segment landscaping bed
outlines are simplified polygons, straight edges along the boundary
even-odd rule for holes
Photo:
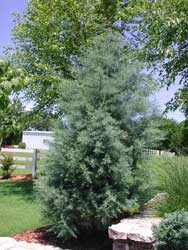
[[[17,234],[12,235],[12,237],[18,241],[25,241],[31,243],[38,243],[46,245],[51,245],[55,246],[60,247],[63,249],[78,250],[111,250],[112,248],[112,243],[111,241],[108,237],[108,233],[100,232],[98,232],[86,235],[85,233],[81,235],[78,239],[73,239],[63,242],[62,239],[59,239],[54,235],[48,231],[48,227],[43,227],[36,229]]]

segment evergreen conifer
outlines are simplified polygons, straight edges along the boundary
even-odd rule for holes
[[[111,33],[107,35],[98,37],[90,48],[84,52],[74,73],[76,80],[71,80],[64,82],[60,102],[60,107],[63,119],[55,132],[55,137],[43,168],[43,175],[39,178],[38,185],[39,194],[43,207],[44,216],[49,220],[55,233],[60,237],[66,238],[79,235],[80,230],[85,229],[89,230],[106,228],[112,221],[132,206],[135,201],[132,193],[133,175],[136,160],[140,157],[141,148],[149,143],[153,143],[153,136],[156,130],[151,128],[148,117],[152,112],[152,106],[149,101],[149,97],[153,89],[153,84],[143,70],[142,65],[138,63],[132,63],[130,59],[124,60],[122,56],[123,52],[126,48],[126,44],[120,35]]]

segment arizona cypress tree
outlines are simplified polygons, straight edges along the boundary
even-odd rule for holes
[[[151,84],[139,65],[128,63],[122,58],[122,52],[126,47],[121,37],[117,33],[97,38],[91,47],[84,52],[75,71],[76,80],[68,81],[63,84],[61,103],[61,111],[64,117],[56,130],[54,140],[43,168],[43,173],[38,182],[39,193],[43,206],[43,214],[53,226],[53,230],[61,237],[77,236],[81,229],[98,229],[105,228],[116,218],[131,206],[132,199],[130,190],[132,183],[132,169],[141,148],[151,136],[150,130],[146,131],[149,122],[144,122],[150,110],[148,99],[152,89]]]

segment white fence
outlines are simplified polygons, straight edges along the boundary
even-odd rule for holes
[[[16,153],[33,153],[33,149],[27,149],[13,148],[1,148],[1,152],[5,152]]]
[[[144,149],[143,151],[143,155],[147,157],[148,156],[175,156],[175,153],[173,152],[166,151],[160,150],[148,149]]]
[[[3,155],[11,155],[13,158],[14,162],[14,166],[18,169],[31,169],[32,173],[32,176],[35,177],[36,175],[37,164],[38,165],[39,165],[39,161],[43,159],[46,151],[42,150],[34,149],[28,149],[2,148],[0,154],[0,160],[3,159]],[[144,157],[157,156],[173,156],[176,154],[171,152],[151,149],[144,149],[143,151],[143,155]]]
[[[1,148],[0,156],[0,160],[2,160],[4,155],[10,155],[12,156],[14,161],[14,165],[13,166],[18,169],[31,169],[32,173],[32,176],[35,177],[36,175],[37,163],[39,163],[39,159],[40,160],[44,158],[44,151],[42,151],[42,152],[37,149],[25,149],[5,148]]]

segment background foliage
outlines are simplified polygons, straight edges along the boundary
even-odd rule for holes
[[[169,86],[175,82],[175,80],[180,83],[181,89],[175,95],[173,101],[169,103],[168,108],[175,109],[180,106],[187,116],[187,83],[188,73],[187,56],[188,46],[187,42],[188,34],[188,28],[187,23],[188,19],[187,15],[188,7],[186,0],[177,1],[165,0],[167,1],[159,0],[154,1],[144,0],[131,0],[125,2],[119,13],[119,18],[125,22],[125,27],[130,33],[132,43],[136,45],[138,49],[138,54],[139,58],[146,62],[149,62],[151,66],[155,66],[158,72],[160,71],[161,79],[163,85]]]

